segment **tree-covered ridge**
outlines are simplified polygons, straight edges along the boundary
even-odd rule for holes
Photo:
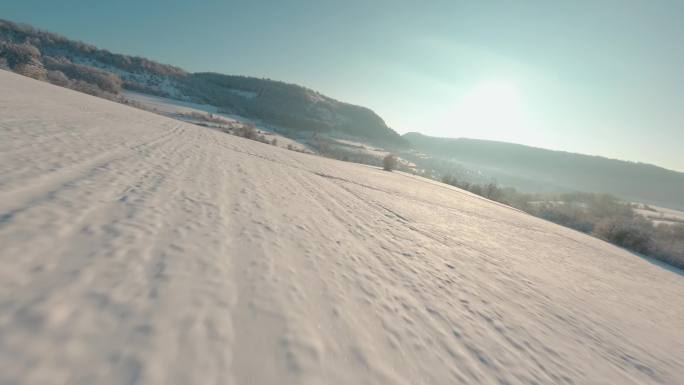
[[[0,20],[0,68],[6,68],[22,74],[99,96],[112,97],[124,89],[214,105],[227,112],[238,114],[297,131],[335,132],[392,146],[404,146],[406,142],[370,109],[338,101],[307,88],[269,79],[208,73],[189,73],[178,67],[159,63],[144,58],[112,53],[94,46],[26,25]]]

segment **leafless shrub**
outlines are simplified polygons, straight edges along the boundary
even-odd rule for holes
[[[667,224],[660,224],[655,227],[654,235],[655,251],[655,257],[680,268],[684,270],[684,224],[675,224],[671,225]]]
[[[264,135],[260,133],[252,123],[245,123],[235,128],[233,134],[248,139],[257,141],[268,144],[274,144],[267,139]]]
[[[586,213],[584,208],[569,204],[552,202],[542,202],[530,212],[544,219],[585,233],[591,233],[594,228],[594,223]]]
[[[38,49],[30,44],[17,44],[8,42],[0,41],[0,56],[4,58],[7,65],[10,69],[15,70],[18,66],[27,64],[31,62],[39,59],[41,55]]]
[[[9,42],[0,41],[0,56],[3,60],[3,66],[19,74],[41,80],[45,80],[46,72],[41,61],[41,53],[37,48],[29,43],[25,42],[21,44],[17,44]]]
[[[15,66],[14,71],[19,74],[36,79],[41,80],[45,80],[46,72],[40,61],[32,60],[26,63],[19,64]]]
[[[386,171],[391,171],[395,169],[397,165],[398,162],[396,156],[392,154],[387,154],[383,159],[383,169]]]
[[[57,58],[47,57],[43,59],[47,70],[55,70],[60,71],[65,75],[72,80],[81,81],[95,85],[101,90],[107,93],[117,94],[121,91],[122,85],[122,81],[120,77],[112,73],[90,66],[73,63],[69,60],[65,58]]]
[[[494,182],[491,182],[484,185],[483,190],[483,196],[484,196],[489,199],[497,201],[501,201],[503,197],[503,192],[501,188]]]
[[[185,114],[180,114],[192,119],[211,123],[222,124],[227,123],[226,119],[220,116],[210,113],[193,111]]]
[[[534,195],[520,193],[511,188],[501,188],[491,183],[485,185],[473,184],[460,180],[450,175],[442,176],[443,182],[518,208],[541,218],[597,237],[622,247],[657,259],[684,269],[684,224],[662,224],[655,226],[648,220],[637,215],[634,209],[642,206],[623,202],[611,195],[579,192],[555,195]]]
[[[47,79],[50,83],[64,87],[66,87],[70,84],[70,80],[60,71],[53,70],[49,70],[46,75]]]
[[[593,231],[593,235],[617,245],[644,254],[649,254],[654,251],[653,234],[653,227],[648,221],[641,219],[624,220],[613,218],[607,218],[596,224]]]
[[[249,123],[245,123],[235,129],[235,135],[245,138],[253,140],[257,140],[258,135],[259,135],[257,130],[255,126],[253,124]]]

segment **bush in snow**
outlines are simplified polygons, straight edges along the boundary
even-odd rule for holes
[[[612,218],[608,218],[599,222],[594,228],[593,234],[616,245],[644,254],[650,254],[653,250],[653,226],[647,220],[638,218],[630,220],[621,220]]]
[[[383,158],[383,169],[386,171],[391,171],[395,169],[397,165],[397,160],[396,156],[392,154],[389,154]]]
[[[39,50],[30,44],[16,44],[8,42],[0,42],[0,55],[4,60],[10,69],[16,70],[18,66],[28,64],[35,60],[39,59],[41,55]]]
[[[58,58],[46,57],[44,60],[46,68],[50,70],[60,71],[69,78],[75,81],[79,80],[94,85],[102,91],[113,94],[118,94],[122,88],[122,81],[120,77],[114,74],[91,66],[76,64],[65,58]]]
[[[247,124],[243,124],[235,129],[235,135],[245,138],[253,140],[257,140],[259,134],[254,125],[250,123],[245,123]]]
[[[69,86],[70,82],[70,80],[65,76],[63,72],[54,70],[49,70],[47,73],[47,79],[50,83],[64,87],[65,87]]]

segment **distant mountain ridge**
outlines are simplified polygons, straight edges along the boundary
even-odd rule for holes
[[[457,139],[432,137],[413,132],[402,135],[415,149],[436,157],[447,158],[462,164],[466,167],[483,171],[494,177],[501,182],[525,190],[538,190],[538,187],[530,188],[530,186],[542,184],[552,189],[611,193],[628,200],[650,203],[682,210],[684,206],[684,173],[679,172],[648,164],[631,162],[581,154],[551,150],[510,143],[462,138]]]
[[[214,73],[190,73],[180,68],[139,57],[117,54],[29,26],[0,19],[0,67],[57,84],[100,96],[113,97],[123,90],[128,90],[215,106],[222,110],[300,132],[333,132],[372,142],[385,148],[401,150],[411,147],[430,155],[439,165],[438,172],[451,172],[455,163],[484,177],[496,179],[499,183],[528,191],[581,191],[610,193],[626,199],[684,210],[684,174],[651,165],[543,149],[515,144],[482,140],[437,138],[411,132],[401,136],[385,124],[382,118],[368,108],[341,102],[304,87],[274,80]]]
[[[304,131],[334,131],[341,134],[362,138],[392,146],[405,147],[405,141],[370,109],[338,101],[307,88],[278,81],[250,77],[225,75],[214,73],[190,73],[178,67],[159,63],[143,58],[117,54],[26,25],[0,19],[0,68],[4,67],[26,75],[94,94],[101,92],[115,94],[124,89],[216,106],[225,111],[264,121],[271,124]]]

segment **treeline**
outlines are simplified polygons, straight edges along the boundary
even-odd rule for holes
[[[176,67],[154,62],[144,58],[115,54],[78,41],[74,41],[61,36],[26,25],[0,19],[0,68],[10,70],[26,76],[108,99],[115,99],[124,87],[130,89],[163,96],[168,96],[153,84],[145,84],[132,79],[123,79],[111,70],[114,68],[126,73],[144,77],[151,83],[166,77],[177,77],[187,75],[184,71]]]
[[[17,44],[0,41],[0,68],[10,70],[26,76],[45,81],[82,92],[101,97],[112,99],[121,91],[122,81],[117,75],[92,67],[73,63],[64,58],[43,57],[39,49],[28,43]]]
[[[140,57],[116,54],[79,41],[72,40],[57,34],[41,30],[31,26],[0,19],[0,40],[11,43],[32,45],[41,51],[45,56],[64,57],[72,60],[76,57],[87,57],[94,61],[133,73],[150,73],[162,76],[178,76],[187,74],[181,69],[174,66],[159,63]]]
[[[600,238],[619,246],[660,260],[680,268],[684,268],[684,224],[670,224],[660,223],[656,225],[635,211],[633,205],[608,194],[587,193],[579,192],[556,194],[528,194],[519,192],[513,188],[504,188],[493,182],[482,184],[469,183],[447,175],[442,178],[442,182],[461,188],[486,198],[506,204],[541,218]]]
[[[65,77],[74,81],[81,81],[92,84],[101,90],[108,93],[117,94],[122,90],[122,79],[118,76],[112,73],[89,66],[73,63],[65,58],[58,58],[46,57],[43,61],[45,67],[49,72],[61,73],[60,77]]]
[[[454,165],[461,165],[477,171],[488,180],[494,179],[505,185],[529,191],[600,191],[609,193],[630,201],[648,201],[659,205],[684,210],[684,173],[669,170],[652,165],[560,151],[556,151],[511,143],[461,138],[457,139],[431,137],[416,133],[408,133],[402,136],[417,150],[434,158],[443,160],[442,164],[427,164],[423,161],[417,160],[424,167],[431,167],[441,175],[454,173]],[[466,180],[474,180],[472,175]]]

